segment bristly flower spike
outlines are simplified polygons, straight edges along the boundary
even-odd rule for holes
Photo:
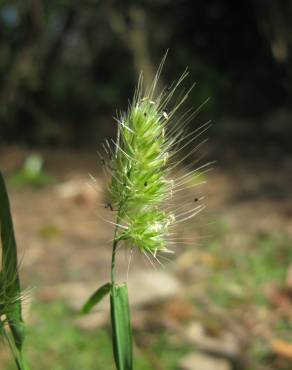
[[[108,220],[109,223],[115,225],[111,263],[111,280],[96,290],[89,298],[82,308],[82,313],[87,313],[108,294],[110,294],[113,352],[117,370],[133,370],[133,353],[131,325],[127,283],[120,284],[116,283],[116,253],[124,243],[129,247],[131,257],[134,247],[141,251],[154,268],[154,260],[161,264],[160,258],[167,260],[161,252],[171,253],[168,246],[180,243],[181,238],[175,238],[174,226],[192,218],[203,209],[202,196],[195,187],[205,180],[198,175],[205,171],[205,166],[194,168],[195,163],[184,165],[185,161],[191,158],[196,151],[200,148],[200,144],[188,150],[194,141],[205,132],[209,126],[209,122],[190,132],[187,127],[189,123],[197,114],[200,109],[181,110],[194,84],[185,94],[177,91],[188,74],[184,72],[177,82],[164,89],[160,89],[158,82],[165,59],[166,54],[159,67],[153,82],[148,89],[143,90],[143,79],[141,73],[133,99],[125,113],[120,113],[116,119],[118,126],[117,139],[105,142],[103,147],[105,154],[101,156],[104,172],[112,177],[108,185],[108,196],[105,207],[115,214],[116,220]],[[179,156],[185,150],[186,154]]]
[[[115,240],[125,242],[132,247],[137,247],[141,252],[155,256],[160,252],[170,252],[168,248],[168,238],[171,228],[176,224],[192,218],[203,209],[203,205],[191,202],[176,209],[172,209],[168,206],[173,200],[175,193],[191,186],[197,170],[192,170],[182,174],[181,177],[173,176],[172,172],[196,151],[197,147],[193,148],[181,159],[177,160],[177,154],[188,146],[208,129],[209,122],[191,132],[187,131],[187,124],[197,115],[198,110],[189,109],[186,113],[179,113],[182,105],[185,101],[194,85],[173,104],[178,89],[188,74],[186,70],[176,83],[158,93],[158,81],[165,60],[164,56],[153,82],[148,90],[143,91],[143,79],[141,74],[133,99],[126,113],[122,113],[116,120],[118,125],[118,131],[117,140],[111,145],[107,142],[104,148],[109,160],[105,170],[110,171],[112,178],[109,188],[111,198],[109,203],[117,212]]]

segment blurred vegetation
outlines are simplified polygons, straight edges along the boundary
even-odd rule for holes
[[[218,219],[218,228],[213,237],[202,244],[201,249],[196,252],[201,266],[205,271],[202,276],[198,275],[196,279],[196,286],[202,286],[216,312],[222,308],[226,314],[216,316],[205,310],[200,301],[190,295],[190,302],[195,307],[204,327],[218,333],[226,329],[226,318],[232,314],[247,313],[247,318],[259,320],[264,313],[266,318],[265,325],[271,330],[274,338],[281,337],[291,341],[291,324],[285,316],[275,314],[275,309],[265,292],[267,287],[273,284],[283,285],[287,271],[287,266],[291,260],[291,236],[274,233],[253,236],[248,239],[247,250],[230,245],[228,227],[223,223],[221,228]],[[32,367],[61,370],[68,369],[113,369],[114,365],[112,355],[110,331],[108,327],[86,330],[81,329],[76,320],[80,319],[80,315],[73,311],[66,301],[57,301],[35,300],[30,309],[30,322],[27,335],[26,348]],[[152,324],[148,329],[135,331],[135,368],[142,370],[158,369],[175,370],[183,356],[194,349],[194,346],[180,339],[170,330],[162,330],[160,326]],[[290,360],[272,358],[270,343],[259,335],[251,337],[243,368],[249,370],[287,370],[291,368]],[[10,359],[4,360],[4,369],[14,369]],[[164,315],[163,306],[158,311]]]
[[[43,167],[43,160],[41,156],[37,154],[31,154],[26,158],[22,168],[17,172],[11,175],[9,179],[13,184],[17,186],[21,186],[30,185],[36,187],[40,187],[54,183],[54,178],[44,172]]]
[[[247,120],[263,129],[267,128],[266,118],[276,112],[285,110],[291,101],[292,5],[289,1],[257,0],[234,2],[226,0],[195,1],[189,0],[143,0],[139,1],[103,0],[29,0],[1,0],[0,5],[0,122],[0,136],[2,141],[52,145],[96,143],[97,139],[112,133],[111,117],[117,107],[125,107],[132,92],[140,70],[144,71],[146,82],[150,80],[158,63],[167,48],[170,52],[164,75],[166,81],[172,81],[187,67],[198,84],[193,93],[191,101],[198,105],[209,97],[208,113],[219,122],[224,116],[232,116]]]
[[[111,343],[111,336],[108,330],[102,329],[98,329],[97,331],[85,332],[75,326],[72,320],[72,313],[63,302],[48,304],[35,304],[32,308],[34,316],[38,324],[33,327],[27,334],[27,349],[29,353],[32,365],[40,367],[45,370],[53,368],[57,370],[72,369],[72,370],[87,369],[114,369],[114,366]],[[164,334],[159,334],[149,349],[149,358],[152,351],[154,356],[159,356],[165,369],[174,370],[179,359],[187,350],[189,346],[176,343],[171,343]],[[135,347],[135,357],[134,364],[137,369],[142,370],[148,370],[153,369],[147,355],[148,351],[144,353],[137,347]],[[7,370],[14,369],[13,364],[8,365]],[[48,362],[48,356],[51,358]]]

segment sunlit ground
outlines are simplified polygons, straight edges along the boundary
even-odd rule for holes
[[[223,359],[226,369],[261,370],[287,370],[291,368],[292,290],[292,253],[291,202],[288,171],[280,171],[277,165],[232,158],[219,164],[206,176],[207,184],[197,190],[206,194],[206,210],[178,230],[178,235],[185,241],[175,247],[176,255],[170,261],[154,267],[146,260],[134,254],[129,271],[129,280],[144,271],[157,279],[150,288],[142,281],[130,289],[135,343],[135,369],[183,369],[188,356],[193,353]],[[87,317],[81,317],[78,311],[89,293],[108,278],[112,227],[102,219],[109,217],[110,210],[104,208],[107,197],[89,186],[89,172],[97,178],[97,188],[104,188],[104,179],[95,152],[49,151],[38,152],[43,160],[43,167],[38,176],[32,179],[23,172],[23,162],[32,152],[17,148],[8,148],[1,153],[1,166],[7,178],[21,259],[21,273],[24,287],[29,287],[24,305],[27,325],[27,355],[31,368],[73,370],[114,369],[107,306],[103,306]],[[15,368],[2,344],[0,369],[6,370]],[[127,279],[129,254],[121,252],[120,279]],[[155,294],[166,282],[170,285],[162,300]],[[141,289],[146,295],[138,299]]]

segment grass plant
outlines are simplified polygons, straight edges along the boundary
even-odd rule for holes
[[[122,113],[116,118],[117,126],[117,139],[111,142],[107,141],[104,146],[104,153],[101,157],[106,171],[111,177],[108,190],[111,199],[106,206],[116,213],[111,266],[111,281],[97,290],[84,305],[83,312],[89,312],[106,294],[110,293],[113,349],[116,366],[118,370],[129,370],[133,369],[132,350],[132,339],[127,284],[120,284],[116,283],[115,268],[117,250],[123,245],[131,251],[136,248],[147,257],[152,264],[157,262],[161,264],[161,259],[165,253],[172,253],[171,245],[179,242],[175,237],[175,226],[197,215],[204,207],[202,203],[203,197],[196,197],[192,199],[186,199],[175,208],[175,195],[187,189],[197,186],[199,182],[194,182],[194,177],[199,175],[207,165],[195,169],[192,159],[193,154],[198,150],[198,146],[193,146],[194,141],[203,134],[209,126],[209,122],[192,131],[188,131],[187,127],[189,122],[197,115],[198,111],[193,109],[185,110],[184,104],[192,87],[185,93],[180,93],[182,83],[188,75],[187,71],[174,83],[167,88],[159,90],[158,85],[161,72],[165,60],[164,56],[154,80],[149,88],[144,89],[141,74],[133,99],[126,112]],[[183,168],[181,176],[177,176],[178,166],[182,167],[189,158],[191,162]],[[182,155],[187,147],[187,153]]]
[[[12,220],[8,196],[3,176],[0,171],[0,219],[1,235],[2,257],[0,277],[0,335],[9,346],[18,370],[28,370],[28,366],[24,358],[22,350],[24,339],[24,325],[22,317],[22,306],[21,304],[23,296],[21,291],[18,270],[18,266],[17,249]]]

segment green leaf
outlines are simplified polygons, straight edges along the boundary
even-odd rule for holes
[[[0,221],[1,233],[2,255],[2,266],[1,277],[2,289],[4,289],[7,298],[6,311],[5,313],[17,348],[21,350],[24,339],[24,327],[21,309],[21,295],[18,271],[17,249],[13,226],[12,218],[10,210],[9,200],[3,176],[0,171]]]
[[[86,314],[90,312],[94,306],[100,302],[109,292],[111,288],[111,283],[106,283],[96,290],[89,298],[83,306],[81,310],[82,315],[83,314]]]
[[[128,291],[127,286],[128,285],[124,284],[119,286],[117,285],[113,286],[111,290],[111,314],[112,326],[113,348],[114,355],[116,366],[118,370],[133,370],[132,336],[129,305],[128,296]]]

